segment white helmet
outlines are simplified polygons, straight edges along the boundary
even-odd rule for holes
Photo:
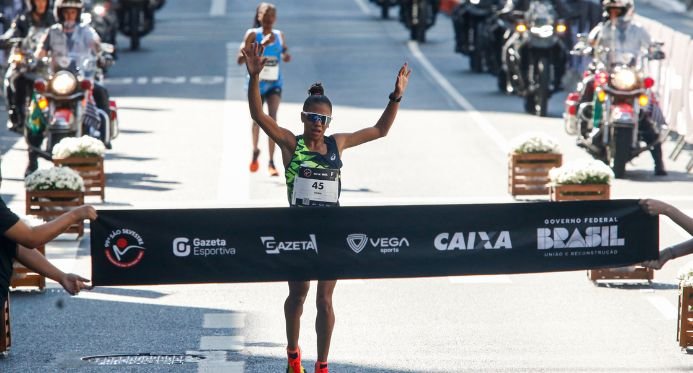
[[[77,19],[78,23],[83,9],[83,4],[82,0],[56,0],[54,7],[54,16],[56,20],[60,23],[64,23],[64,17],[62,13],[63,9],[69,8],[78,9]]]
[[[634,0],[603,0],[602,3],[604,9],[608,14],[610,9],[618,8],[620,11],[619,17],[621,17],[628,21],[632,19],[635,9]]]

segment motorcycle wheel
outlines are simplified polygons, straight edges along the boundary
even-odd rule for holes
[[[500,92],[504,94],[510,93],[508,92],[507,83],[507,76],[505,71],[501,69],[499,69],[497,76],[497,86]]]
[[[385,4],[383,5],[381,5],[381,18],[384,19],[389,19],[389,5]]]
[[[469,56],[470,70],[475,73],[482,73],[483,71],[483,61],[481,53],[482,52],[477,49],[471,52]]]
[[[547,58],[543,58],[538,61],[536,68],[536,73],[535,89],[534,108],[533,113],[539,116],[545,117],[547,114],[549,93],[550,77],[549,63]]]
[[[612,169],[616,178],[624,178],[625,174],[625,168],[627,163],[630,159],[632,136],[632,128],[616,128],[613,133],[610,146],[609,147],[609,157]]]
[[[139,23],[140,7],[132,7],[130,10],[129,24],[130,28],[130,50],[135,51],[139,49],[140,45]]]

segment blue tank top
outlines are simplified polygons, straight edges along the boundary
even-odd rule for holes
[[[281,66],[281,56],[283,49],[282,41],[279,30],[273,29],[272,32],[274,35],[274,42],[271,44],[266,46],[264,51],[263,56],[276,60],[277,65],[279,69],[278,79],[273,81],[261,80],[260,83],[260,94],[264,96],[269,90],[276,88],[282,88],[283,84]],[[264,37],[262,27],[252,29],[256,36],[256,41],[259,45]]]

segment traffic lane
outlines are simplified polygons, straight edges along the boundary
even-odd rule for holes
[[[641,1],[636,2],[635,10],[636,14],[657,21],[679,32],[693,36],[693,19],[689,13],[668,12]]]
[[[225,17],[210,17],[208,6],[188,13],[189,4],[178,2],[170,2],[156,14],[155,29],[149,34],[142,38],[140,50],[130,52],[128,39],[121,35],[119,39],[119,58],[107,76],[106,84],[112,97],[136,96],[141,97],[168,97],[202,99],[223,99],[225,86],[224,81],[227,63],[226,43],[230,41],[225,31],[228,24],[235,24],[241,21],[232,15]]]

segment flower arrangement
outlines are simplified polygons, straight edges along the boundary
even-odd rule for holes
[[[59,190],[84,191],[84,183],[82,178],[78,173],[67,167],[53,167],[49,169],[40,169],[32,173],[25,178],[25,186],[28,191]]]
[[[689,262],[687,265],[683,266],[679,272],[677,277],[678,277],[680,285],[680,287],[684,287],[693,286],[693,262]]]
[[[512,148],[514,153],[525,154],[548,153],[560,153],[559,146],[554,140],[547,136],[542,134],[530,134],[518,138],[513,141],[513,146]]]
[[[614,174],[610,167],[600,161],[594,160],[585,161],[584,160],[570,163],[558,168],[554,168],[549,171],[549,180],[554,184],[570,185],[595,184],[610,184],[612,179],[614,178]]]
[[[63,139],[57,144],[53,148],[52,154],[53,158],[60,159],[71,157],[102,157],[106,150],[104,144],[99,140],[90,136],[85,135],[79,138],[69,137]]]

